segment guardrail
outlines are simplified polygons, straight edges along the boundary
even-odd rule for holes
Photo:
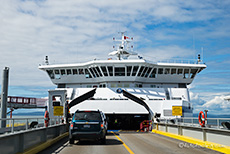
[[[6,128],[0,128],[0,134],[8,133],[12,133],[23,130],[27,130],[39,128],[45,127],[44,122],[44,118],[42,117],[34,117],[32,118],[0,118],[0,122],[2,121],[6,121]],[[59,118],[50,118],[48,127],[49,126],[53,126],[64,123],[61,117],[57,117]]]
[[[199,122],[198,118],[192,117],[190,118],[180,118],[170,119],[166,119],[162,118],[158,119],[160,123],[174,124],[178,124],[186,126],[201,127],[199,124]],[[230,118],[207,118],[205,126],[206,128],[223,129],[225,128],[222,126],[222,122],[224,122],[229,121],[230,123]]]
[[[34,152],[28,152],[28,150],[30,150],[34,148],[36,149],[37,147],[42,146],[40,149],[43,149],[51,145],[51,142],[48,141],[50,141],[66,134],[64,137],[66,136],[67,128],[67,124],[57,124],[47,127],[42,127],[34,129],[23,130],[13,133],[7,133],[0,135],[0,147],[1,151],[0,153],[6,154],[19,153],[25,153],[23,152],[32,153],[37,153],[38,151],[36,152],[32,150]]]

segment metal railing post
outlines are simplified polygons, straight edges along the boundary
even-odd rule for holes
[[[12,124],[11,131],[13,134],[14,130],[14,119],[12,119]]]
[[[26,119],[26,130],[28,130],[28,119]]]
[[[219,122],[219,118],[217,118],[217,128],[220,129]]]

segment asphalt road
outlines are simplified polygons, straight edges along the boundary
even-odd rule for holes
[[[215,154],[220,153],[209,149],[208,149],[180,141],[156,134],[148,133],[141,133],[128,132],[124,133],[109,133],[106,137],[106,145],[102,145],[96,141],[80,141],[82,142],[76,141],[72,146],[68,142],[68,138],[65,138],[47,149],[38,154],[77,154],[75,153],[84,154],[130,154],[134,153],[139,154],[168,154],[166,153],[175,154]]]

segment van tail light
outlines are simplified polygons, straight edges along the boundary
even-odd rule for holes
[[[105,125],[101,124],[101,128],[103,128],[103,126]]]

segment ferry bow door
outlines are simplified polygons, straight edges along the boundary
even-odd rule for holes
[[[50,118],[64,118],[66,105],[66,101],[67,91],[65,90],[49,90],[49,99],[48,110]]]

